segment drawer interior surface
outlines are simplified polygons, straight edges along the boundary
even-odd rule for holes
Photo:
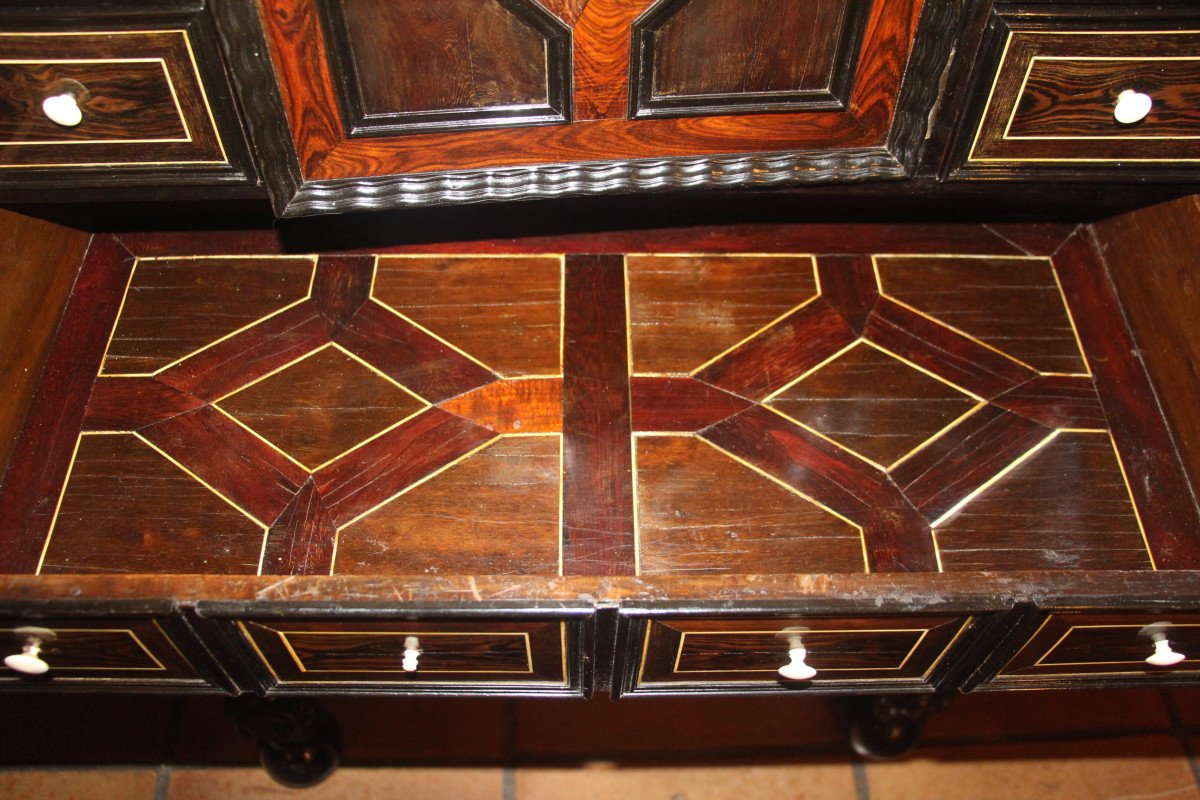
[[[611,235],[599,242],[558,239],[491,243],[476,250],[410,246],[365,253],[289,253],[266,234],[97,237],[67,311],[36,405],[0,497],[6,531],[0,562],[7,572],[412,575],[681,575],[1195,568],[1200,560],[1196,515],[1149,387],[1102,269],[1087,246],[1045,243],[1039,256],[982,227],[768,226],[749,234]]]

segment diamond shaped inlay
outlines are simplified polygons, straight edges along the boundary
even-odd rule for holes
[[[922,371],[868,342],[859,341],[768,399],[769,406],[880,467],[890,467],[976,407],[981,401],[951,384]]]
[[[315,470],[371,438],[430,406],[421,398],[334,343],[317,350],[273,373],[221,399],[218,407],[307,469]]]

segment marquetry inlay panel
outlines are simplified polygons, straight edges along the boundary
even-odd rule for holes
[[[1097,269],[1088,259],[1001,254],[936,252],[928,245],[879,254],[795,248],[773,253],[731,252],[652,255],[621,239],[629,254],[554,253],[551,239],[483,254],[418,252],[279,257],[156,255],[154,259],[89,261],[81,286],[108,286],[108,305],[79,306],[98,321],[91,351],[68,351],[79,362],[78,429],[46,451],[42,476],[7,483],[0,510],[33,550],[21,571],[484,575],[670,575],[1075,569],[1148,570],[1191,562],[1174,537],[1188,517],[1161,496],[1173,481],[1159,454],[1151,391],[1142,387],[1116,304],[1097,296]],[[153,316],[152,292],[171,313]]]

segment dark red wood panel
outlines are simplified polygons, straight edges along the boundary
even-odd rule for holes
[[[563,572],[567,575],[596,575],[631,574],[635,568],[635,536],[633,515],[631,422],[624,261],[620,256],[568,256],[566,263],[566,281],[563,378],[564,493]]]

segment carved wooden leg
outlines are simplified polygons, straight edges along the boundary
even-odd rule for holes
[[[332,774],[338,765],[341,747],[340,732],[334,718],[314,700],[307,698],[285,698],[267,699],[251,696],[243,696],[227,701],[227,711],[232,714],[240,733],[258,744],[263,767],[273,779],[285,786],[300,788],[316,785]]]
[[[928,714],[944,708],[948,703],[948,699],[938,695],[907,695],[883,695],[855,698],[850,709],[851,719],[850,742],[855,751],[863,757],[875,760],[883,760],[901,757],[910,751],[920,737]]]

